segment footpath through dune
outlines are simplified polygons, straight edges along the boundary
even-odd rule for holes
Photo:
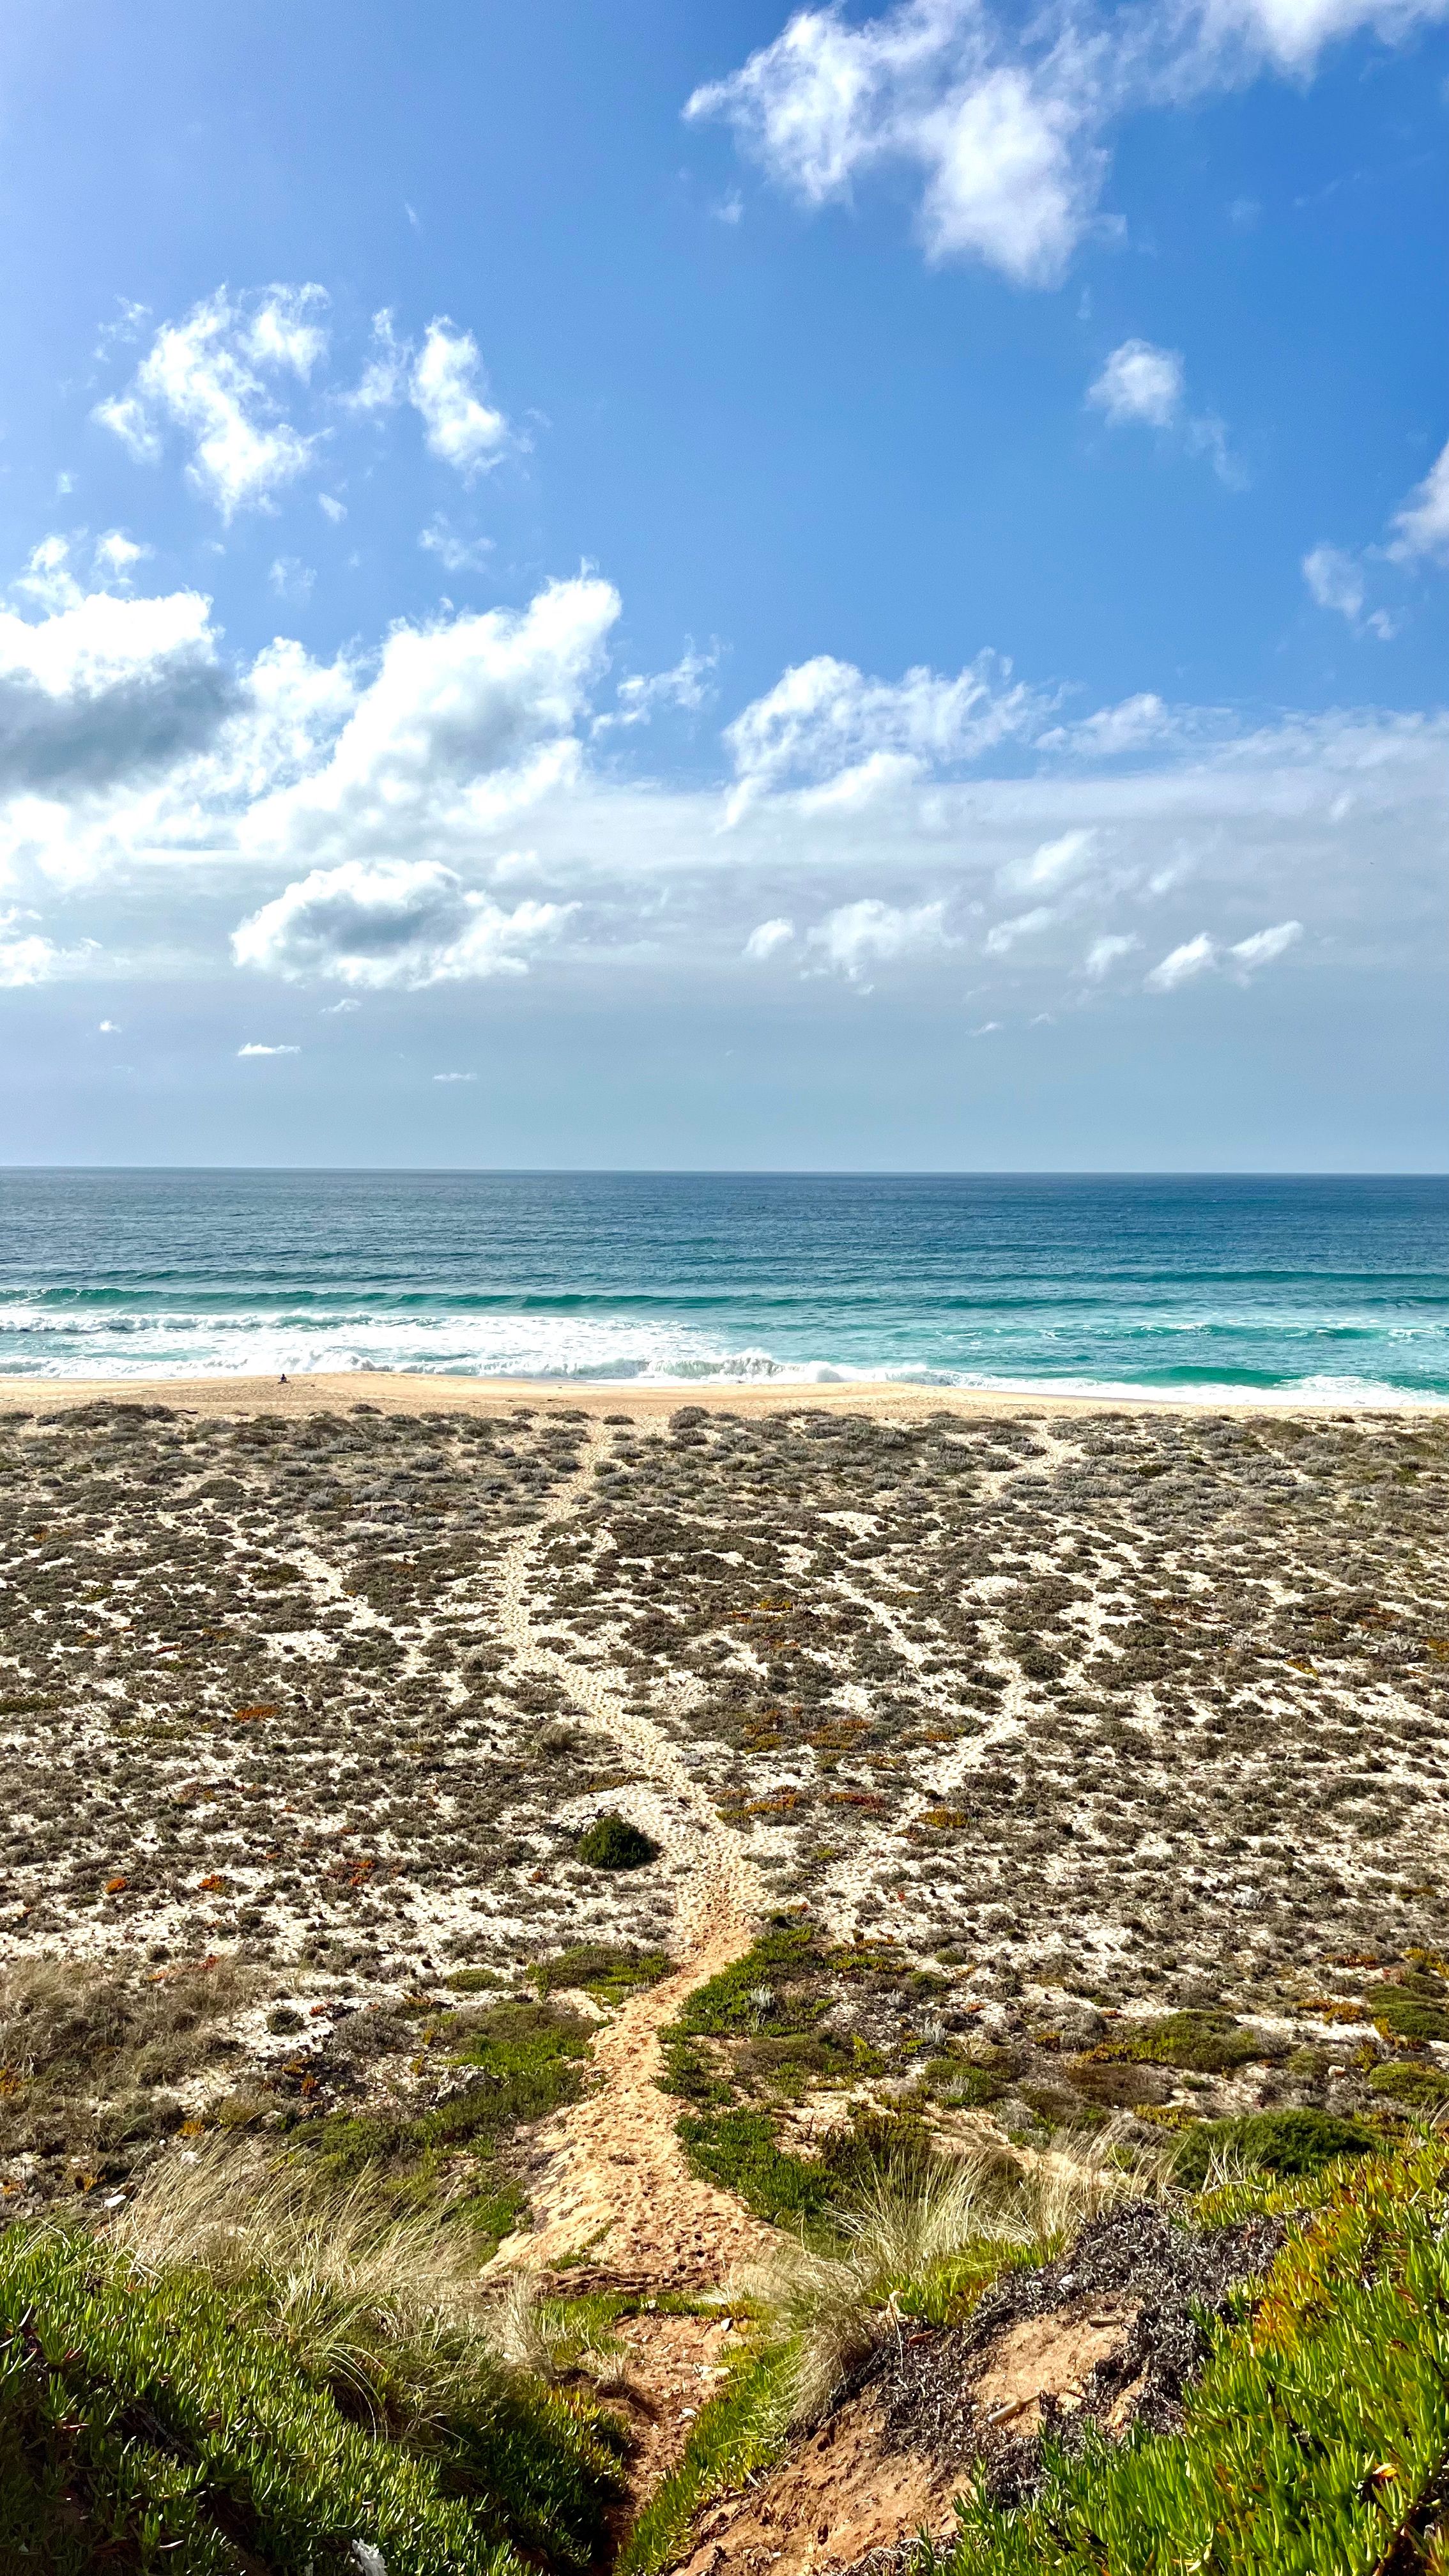
[[[497,1631],[519,1670],[554,1677],[644,1771],[648,1783],[627,1801],[680,1870],[673,1973],[625,2003],[594,2039],[597,2087],[539,2129],[527,2175],[533,2224],[504,2241],[491,2266],[546,2270],[580,2255],[610,2274],[669,2287],[721,2285],[741,2260],[760,2251],[771,2234],[732,2198],[692,2175],[674,2131],[679,2106],[659,2088],[664,2065],[658,2035],[676,2016],[686,1996],[748,1949],[762,1904],[754,1873],[660,1726],[625,1702],[608,1673],[582,1667],[552,1646],[530,1609],[531,1578],[540,1543],[552,1525],[567,1517],[590,1480],[598,1432],[592,1425],[582,1470],[551,1496],[543,1517],[506,1552],[498,1572]]]

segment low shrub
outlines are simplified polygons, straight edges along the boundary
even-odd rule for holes
[[[577,1852],[579,1860],[590,1867],[611,1871],[632,1870],[647,1866],[659,1857],[661,1847],[649,1834],[611,1810],[600,1816],[579,1838]]]
[[[671,1962],[664,1952],[642,1950],[635,1945],[591,1942],[576,1945],[539,1965],[533,1973],[542,1995],[561,1989],[579,1988],[608,2001],[621,2000],[637,1989],[655,1984],[670,1972]]]
[[[1368,2004],[1376,2028],[1384,2035],[1419,2043],[1449,2041],[1449,2016],[1442,1988],[1432,1990],[1425,1979],[1419,1992],[1407,1986],[1386,1985],[1373,1991]]]
[[[1102,2062],[1130,2062],[1180,2068],[1206,2074],[1226,2073],[1245,2063],[1282,2054],[1282,2045],[1246,2028],[1227,2013],[1184,2010],[1123,2031],[1089,2051],[1089,2058]]]
[[[1173,2156],[1173,2179],[1185,2190],[1202,2189],[1216,2166],[1246,2165],[1285,2178],[1312,2176],[1339,2159],[1362,2157],[1382,2146],[1383,2140],[1360,2122],[1310,2107],[1255,2113],[1238,2118],[1196,2123],[1184,2132]]]
[[[514,1999],[465,2017],[470,2025],[447,2062],[473,2070],[475,2078],[428,2109],[329,2114],[297,2120],[287,2140],[333,2180],[346,2183],[368,2172],[397,2208],[426,2208],[446,2197],[482,2236],[497,2240],[511,2230],[523,2206],[523,2192],[498,2159],[515,2129],[579,2097],[587,2081],[590,2029],[580,2017],[543,2002]],[[460,2172],[454,2159],[472,2159]]]
[[[1449,2102],[1449,2075],[1429,2065],[1399,2060],[1383,2064],[1373,2069],[1368,2078],[1369,2091],[1391,2100],[1410,2112],[1431,2116]]]

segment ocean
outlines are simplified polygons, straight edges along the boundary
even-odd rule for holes
[[[0,1173],[0,1375],[38,1379],[259,1375],[364,1368],[637,1384],[900,1382],[997,1388],[1308,1397],[1346,1403],[1449,1398],[1449,1180],[1444,1177],[872,1176],[25,1169]]]

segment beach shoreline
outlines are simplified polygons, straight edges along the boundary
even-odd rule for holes
[[[1027,1387],[973,1388],[888,1380],[731,1382],[642,1384],[357,1370],[271,1377],[211,1375],[106,1379],[18,1378],[0,1380],[0,1414],[68,1411],[94,1404],[156,1404],[204,1416],[268,1413],[294,1415],[366,1404],[386,1413],[508,1414],[523,1406],[605,1420],[611,1415],[640,1420],[665,1418],[686,1406],[753,1419],[769,1414],[829,1411],[913,1424],[944,1412],[1051,1419],[1113,1412],[1156,1415],[1178,1412],[1231,1418],[1302,1413],[1316,1418],[1433,1415],[1449,1410],[1449,1398],[1377,1390],[1372,1397],[1265,1390],[1232,1393],[1184,1389],[1069,1391]]]

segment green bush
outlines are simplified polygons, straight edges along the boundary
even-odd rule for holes
[[[1088,2053],[1091,2059],[1161,2065],[1209,2074],[1225,2073],[1245,2063],[1282,2054],[1281,2044],[1248,2030],[1226,2013],[1185,2010],[1144,2023],[1103,2043]]]
[[[1377,2066],[1368,2077],[1370,2090],[1399,2104],[1409,2111],[1431,2115],[1449,2101],[1449,2077],[1436,2068],[1417,2063],[1398,2061]]]
[[[649,1835],[611,1810],[602,1815],[581,1835],[577,1846],[578,1858],[589,1866],[605,1870],[632,1870],[648,1865],[659,1857],[661,1846]]]
[[[1418,1992],[1406,1985],[1375,1988],[1367,2000],[1376,2027],[1384,2034],[1420,2043],[1449,2041],[1449,2019],[1442,1988],[1430,1990],[1426,1979]]]
[[[541,1992],[546,1995],[558,1989],[580,1988],[608,2001],[619,2001],[638,1988],[655,1984],[670,1972],[671,1962],[664,1952],[640,1950],[636,1945],[588,1942],[575,1945],[540,1965],[534,1972]]]
[[[1384,2141],[1361,2123],[1312,2108],[1260,2112],[1238,2118],[1199,2123],[1184,2132],[1173,2159],[1174,2180],[1185,2190],[1201,2189],[1215,2157],[1246,2164],[1283,2178],[1314,2175],[1339,2158],[1361,2157],[1381,2146]]]

